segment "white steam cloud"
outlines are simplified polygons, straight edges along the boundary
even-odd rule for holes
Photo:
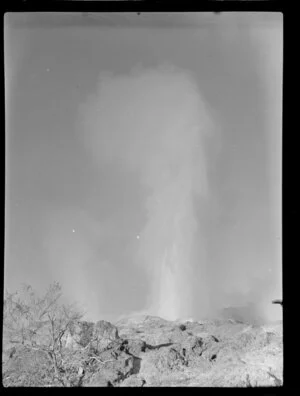
[[[195,251],[204,251],[205,247],[202,240],[195,209],[195,200],[205,199],[207,195],[206,163],[203,146],[203,139],[211,127],[208,111],[191,73],[166,65],[156,69],[136,69],[128,76],[114,76],[108,73],[101,73],[96,94],[91,96],[82,108],[84,128],[84,142],[100,164],[104,161],[116,163],[136,173],[146,192],[145,208],[148,220],[140,233],[139,249],[136,256],[136,262],[144,267],[148,275],[149,289],[148,303],[145,310],[149,313],[173,320],[193,315],[193,288],[196,265],[199,276],[197,287],[205,290],[205,282],[204,271],[201,278],[201,268],[205,269],[205,262],[195,262]]]

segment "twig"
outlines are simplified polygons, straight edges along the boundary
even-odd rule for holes
[[[101,359],[94,356],[93,356],[88,360],[94,359],[103,364],[107,363],[108,362],[114,362],[114,360],[110,360],[102,361]]]
[[[90,342],[82,349],[85,350],[91,345],[91,342]]]
[[[252,387],[249,374],[247,374],[246,379],[246,387]]]

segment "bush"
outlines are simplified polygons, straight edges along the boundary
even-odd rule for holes
[[[5,368],[3,372],[3,381],[6,386],[39,386],[48,385],[71,386],[74,381],[74,374],[76,370],[65,358],[66,352],[62,344],[62,337],[69,330],[73,324],[81,319],[83,314],[72,305],[64,305],[59,302],[62,295],[61,286],[55,282],[48,289],[43,297],[38,297],[31,286],[24,285],[20,292],[10,293],[6,292],[4,303],[3,338],[3,347],[9,349],[13,344],[16,351],[10,353],[9,360],[5,362]]]

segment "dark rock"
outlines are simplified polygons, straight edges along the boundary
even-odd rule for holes
[[[126,345],[125,350],[128,354],[133,355],[138,357],[142,354],[141,353],[145,352],[146,348],[146,342],[142,340],[134,339],[136,340],[132,339],[131,340],[127,340],[127,344]]]
[[[217,355],[215,354],[214,354],[210,357],[210,361],[212,361],[216,359]]]

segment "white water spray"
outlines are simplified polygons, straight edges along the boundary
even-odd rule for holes
[[[198,221],[194,205],[199,205],[199,199],[204,199],[207,192],[206,167],[203,145],[203,135],[208,132],[209,122],[208,113],[197,87],[197,83],[189,73],[168,66],[153,70],[136,70],[129,76],[114,77],[106,74],[101,75],[98,96],[92,97],[85,109],[85,116],[90,114],[89,143],[96,156],[127,167],[136,173],[144,189],[147,221],[139,235],[139,246],[136,258],[137,264],[145,267],[149,288],[146,311],[150,314],[173,320],[193,315],[194,276],[200,274],[199,287],[204,286],[205,282],[202,269],[206,264],[195,260],[195,245],[203,251],[205,247],[197,225]]]

